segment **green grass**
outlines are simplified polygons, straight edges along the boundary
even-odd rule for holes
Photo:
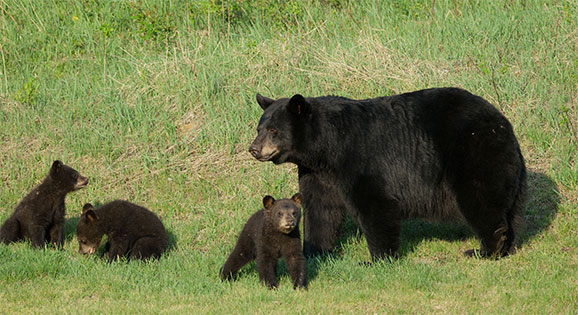
[[[286,313],[290,311],[310,313],[574,313],[578,307],[578,113],[578,6],[575,1],[478,1],[432,0],[422,1],[270,0],[190,1],[40,1],[0,0],[0,160],[0,220],[5,221],[21,198],[45,176],[52,161],[59,158],[90,178],[90,186],[67,197],[67,239],[64,250],[33,250],[26,242],[0,248],[0,313],[97,313],[169,312],[186,313]],[[337,255],[308,261],[309,291],[293,291],[287,273],[282,273],[279,290],[269,291],[259,284],[254,264],[247,266],[237,282],[223,283],[216,276],[246,219],[259,208],[262,196],[289,197],[298,190],[295,166],[277,166],[256,161],[247,153],[261,112],[254,99],[256,93],[275,98],[299,93],[309,97],[332,94],[355,98],[367,98],[438,86],[460,86],[488,99],[510,119],[520,141],[529,171],[529,194],[522,243],[516,255],[497,261],[463,258],[462,251],[479,245],[468,227],[412,221],[403,224],[401,259],[368,267],[358,264],[369,259],[365,239],[356,237],[354,226],[349,222]],[[108,264],[98,258],[78,256],[74,226],[84,202],[107,202],[118,198],[127,199],[158,212],[174,240],[173,249],[158,261]]]

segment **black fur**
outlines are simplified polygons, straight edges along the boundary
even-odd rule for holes
[[[366,100],[354,100],[330,96],[304,99],[301,95],[275,100],[258,95],[257,100],[264,111],[258,126],[258,134],[249,150],[253,156],[261,161],[271,161],[277,164],[288,162],[298,165],[300,190],[303,194],[304,216],[304,250],[308,256],[333,249],[347,210],[366,237],[373,260],[396,254],[399,247],[400,222],[402,218],[417,216],[442,220],[465,219],[481,240],[481,256],[503,256],[515,251],[516,220],[520,217],[526,184],[526,173],[524,161],[510,123],[496,108],[482,98],[459,88],[438,88]]]
[[[79,242],[79,253],[84,254],[94,253],[99,246],[103,235],[107,234],[108,240],[105,246],[105,254],[109,261],[115,260],[119,257],[126,257],[130,259],[139,259],[158,258],[168,248],[168,237],[162,222],[154,213],[145,208],[123,200],[116,200],[95,209],[88,202],[84,207],[76,229],[77,238]]]
[[[17,206],[12,216],[7,219],[0,229],[0,241],[7,244],[26,239],[30,240],[34,247],[42,247],[46,244],[51,243],[60,248],[62,248],[64,236],[65,198],[67,193],[80,189],[88,184],[88,179],[80,175],[77,171],[57,160],[53,162],[49,173],[42,183],[36,187],[26,196],[22,200]]]
[[[241,268],[255,258],[257,261],[257,268],[260,280],[270,288],[277,287],[276,270],[277,261],[281,258],[285,259],[291,277],[295,288],[306,288],[306,261],[302,251],[299,229],[301,194],[296,194],[290,199],[283,199],[275,201],[272,197],[267,196],[263,199],[264,209],[258,211],[250,217],[241,232],[235,247],[220,271],[220,275],[223,280],[233,279]]]

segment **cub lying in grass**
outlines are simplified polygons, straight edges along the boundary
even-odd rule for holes
[[[76,232],[79,245],[79,253],[84,254],[93,254],[99,246],[103,235],[107,234],[108,240],[105,246],[105,255],[110,262],[120,257],[126,257],[130,259],[137,259],[158,258],[168,248],[168,237],[162,222],[154,213],[145,208],[123,200],[115,200],[96,209],[89,203],[84,205],[82,214],[76,228]]]

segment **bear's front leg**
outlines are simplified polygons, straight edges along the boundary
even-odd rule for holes
[[[257,260],[256,262],[260,280],[262,282],[270,289],[276,288],[278,285],[276,281],[276,271],[277,259],[267,254],[261,253],[257,255]]]
[[[304,256],[301,251],[293,253],[286,258],[287,266],[294,285],[294,289],[299,288],[306,288],[307,284],[306,273],[306,260]]]
[[[303,211],[303,215],[304,241],[303,250],[306,257],[311,257],[331,251],[336,244],[340,229],[346,217],[346,207],[341,197],[341,193],[334,185],[335,181],[328,176],[321,173],[315,173],[303,167],[299,167],[299,188],[302,195]]]
[[[39,248],[44,246],[45,244],[45,232],[46,234],[45,228],[43,225],[35,224],[29,224],[28,227],[29,234],[30,238],[30,240],[33,246]]]
[[[107,243],[109,244],[109,249],[106,253],[109,262],[115,261],[116,260],[120,257],[121,257],[125,256],[128,250],[129,244],[128,240],[111,240]]]
[[[64,233],[64,223],[62,222],[58,222],[53,225],[50,229],[50,237],[52,244],[57,247],[57,248],[62,249],[63,245]]]

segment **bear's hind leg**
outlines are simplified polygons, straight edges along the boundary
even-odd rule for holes
[[[462,148],[454,152],[454,160],[452,164],[455,169],[453,186],[456,192],[456,199],[463,215],[481,241],[480,256],[487,257],[502,257],[514,252],[517,228],[517,222],[522,215],[522,210],[526,187],[526,171],[524,161],[511,126],[504,117],[494,118],[490,120],[480,120],[471,126],[472,133],[466,132],[464,137],[456,148]],[[466,255],[476,254],[476,250],[466,251]]]
[[[138,259],[159,258],[166,248],[168,243],[165,240],[158,237],[142,237],[137,240],[133,245],[130,251],[130,259]]]
[[[467,198],[471,201],[467,203],[462,202],[460,206],[465,218],[481,241],[481,247],[479,251],[472,249],[465,252],[466,256],[474,256],[478,255],[482,257],[497,258],[507,256],[515,251],[515,242],[517,231],[517,222],[520,210],[518,204],[521,200],[517,196],[514,198],[503,195],[491,194],[480,194],[480,190],[477,194],[473,194]]]
[[[464,252],[465,256],[474,257],[478,256],[486,258],[498,258],[506,256],[512,252],[513,248],[512,244],[513,242],[513,231],[509,230],[506,226],[502,225],[492,232],[487,226],[482,231],[478,226],[478,231],[477,233],[481,240],[481,247],[479,250],[471,249]]]
[[[239,237],[239,238],[234,249],[227,259],[224,265],[220,270],[220,276],[222,280],[232,280],[240,269],[255,258],[255,246],[252,240],[247,235],[244,230]]]
[[[7,244],[21,240],[22,238],[19,221],[13,216],[9,217],[0,229],[0,242]]]

